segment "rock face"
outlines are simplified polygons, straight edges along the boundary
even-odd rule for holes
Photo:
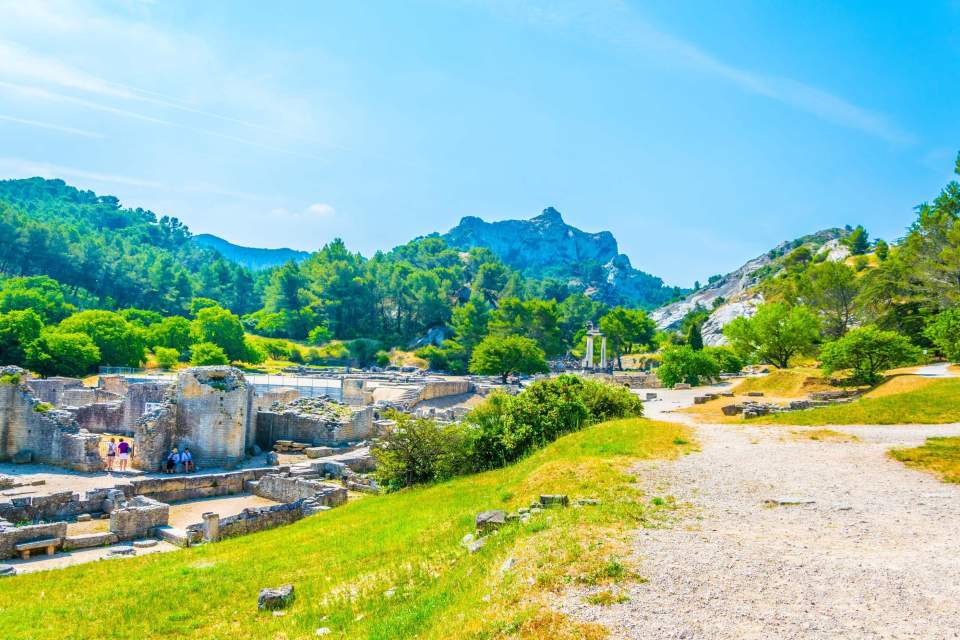
[[[179,373],[176,383],[169,389],[160,406],[137,421],[134,429],[135,435],[134,466],[143,469],[160,469],[169,451],[175,446],[181,449],[190,447],[196,466],[232,468],[244,459],[247,448],[254,443],[253,390],[239,370],[233,367],[215,366],[190,368]]]
[[[724,326],[737,317],[751,317],[764,299],[756,287],[766,278],[778,272],[777,259],[802,245],[809,245],[818,253],[827,253],[827,260],[843,260],[849,253],[840,241],[849,233],[843,229],[835,228],[823,230],[791,241],[782,243],[767,253],[750,260],[740,267],[680,300],[655,310],[650,314],[658,328],[665,330],[677,328],[685,316],[699,306],[711,310],[711,314],[701,329],[704,345],[715,346],[727,343],[722,332]]]
[[[99,436],[82,431],[69,413],[52,409],[35,396],[27,384],[29,373],[17,367],[10,366],[0,368],[0,460],[14,460],[33,461],[56,465],[82,471],[102,470],[103,464],[98,452]]]
[[[627,256],[619,253],[617,242],[611,232],[588,233],[566,224],[557,210],[551,207],[529,220],[509,220],[490,223],[473,216],[464,217],[456,227],[441,237],[451,246],[465,250],[476,247],[488,248],[505,263],[531,277],[554,277],[568,282],[595,298],[610,304],[624,304],[653,308],[676,295],[676,290],[666,287],[661,279],[633,268]]]

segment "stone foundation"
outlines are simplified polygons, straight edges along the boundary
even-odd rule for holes
[[[9,526],[0,526],[0,560],[17,556],[14,546],[20,543],[52,538],[58,538],[62,541],[66,537],[67,526],[66,522],[55,522],[57,523],[31,525],[19,527]]]
[[[143,496],[137,496],[128,501],[121,507],[110,513],[110,532],[116,535],[119,540],[131,540],[150,536],[156,527],[167,526],[169,517],[169,505]]]
[[[347,491],[344,487],[314,480],[286,477],[275,475],[267,475],[260,479],[254,487],[255,495],[283,503],[288,503],[303,499],[313,498],[323,505],[333,507],[344,503],[347,498]]]

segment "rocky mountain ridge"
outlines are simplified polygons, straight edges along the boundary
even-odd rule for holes
[[[765,279],[774,275],[779,271],[776,260],[801,245],[809,245],[814,253],[825,254],[825,259],[835,261],[846,259],[850,252],[841,241],[849,233],[846,229],[834,228],[819,231],[778,245],[766,253],[750,260],[740,267],[690,294],[683,299],[658,308],[650,314],[659,329],[666,330],[677,328],[685,316],[699,306],[710,310],[710,316],[701,328],[704,344],[713,346],[724,344],[723,327],[738,316],[751,317],[764,299],[758,288]]]
[[[282,265],[290,261],[299,262],[306,259],[310,256],[309,252],[285,248],[275,248],[277,249],[247,247],[234,244],[217,236],[210,234],[197,234],[190,239],[193,243],[216,250],[224,257],[255,271]]]
[[[486,247],[505,263],[530,277],[558,279],[605,303],[655,308],[683,291],[665,285],[662,279],[634,268],[626,255],[619,253],[617,241],[609,231],[590,233],[566,224],[559,211],[549,206],[539,215],[527,220],[509,220],[489,222],[474,216],[464,217],[457,226],[439,237],[451,246],[465,250],[477,247]]]

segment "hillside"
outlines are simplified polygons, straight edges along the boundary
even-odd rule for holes
[[[215,250],[224,257],[254,271],[276,267],[291,261],[300,262],[311,256],[309,252],[284,248],[256,248],[237,245],[212,234],[199,234],[192,237],[192,243]]]
[[[705,286],[682,299],[654,310],[650,315],[659,329],[675,329],[687,314],[700,306],[712,312],[702,328],[704,343],[708,345],[724,344],[722,332],[724,326],[736,317],[752,315],[757,306],[763,302],[763,297],[759,290],[759,285],[779,272],[782,266],[781,259],[792,250],[805,245],[815,253],[823,254],[827,260],[843,260],[850,252],[838,241],[849,233],[841,228],[831,228],[781,243],[766,253],[750,260],[737,269],[710,282]]]
[[[178,551],[39,572],[0,581],[0,637],[36,640],[102,636],[107,628],[111,638],[315,638],[492,638],[498,629],[517,628],[520,637],[565,639],[602,637],[598,627],[576,623],[548,607],[548,595],[573,583],[603,586],[632,581],[636,570],[629,548],[620,541],[630,529],[662,523],[672,508],[669,502],[642,496],[628,470],[640,459],[672,459],[692,450],[684,426],[629,418],[597,425],[567,436],[510,467],[381,496],[366,497],[284,527]],[[512,523],[490,537],[477,553],[468,553],[460,540],[474,529],[475,514],[487,509],[517,510],[545,493],[600,499],[599,506],[551,510],[532,517],[528,524]],[[298,597],[282,617],[256,611],[258,589],[291,582]]]
[[[531,278],[560,280],[585,293],[594,299],[610,305],[620,304],[653,309],[683,292],[679,289],[666,286],[662,279],[633,268],[628,257],[619,253],[617,241],[609,231],[589,233],[566,224],[557,210],[550,206],[539,215],[528,220],[507,220],[490,223],[473,216],[464,217],[459,224],[441,237],[448,245],[466,250],[477,247],[487,248],[508,265]]]

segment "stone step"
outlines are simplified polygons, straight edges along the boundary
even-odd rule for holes
[[[116,534],[109,532],[100,532],[98,533],[93,533],[68,536],[64,539],[63,548],[65,551],[90,548],[115,544],[118,540]]]
[[[185,548],[190,546],[190,538],[185,530],[169,526],[155,527],[156,535],[159,539],[170,543],[176,546]]]

